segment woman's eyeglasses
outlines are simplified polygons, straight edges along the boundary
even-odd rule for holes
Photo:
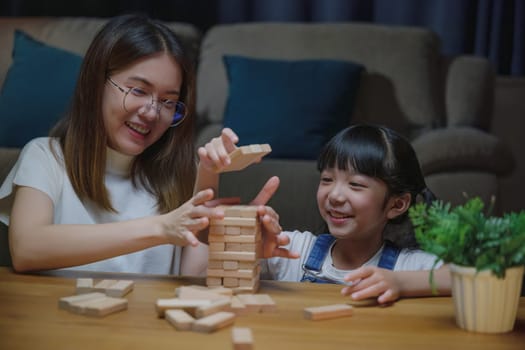
[[[187,113],[187,109],[184,103],[180,101],[176,101],[168,99],[155,100],[152,94],[139,87],[131,87],[126,90],[120,86],[109,77],[108,78],[109,82],[123,93],[124,93],[123,102],[123,108],[127,111],[132,111],[143,107],[147,109],[147,111],[151,108],[156,108],[157,116],[160,118],[171,121],[170,127],[175,127],[182,123],[186,117]]]

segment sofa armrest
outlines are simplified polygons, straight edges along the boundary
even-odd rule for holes
[[[495,136],[474,128],[464,127],[458,127],[456,128],[445,128],[433,130],[426,133],[413,140],[412,144],[420,161],[423,172],[425,176],[435,173],[444,172],[467,171],[482,171],[496,174],[498,176],[504,176],[508,174],[513,170],[515,165],[513,156],[511,152],[501,140]]]
[[[447,127],[453,127],[468,126],[486,130],[490,128],[491,115],[492,111],[495,85],[495,74],[488,60],[484,58],[463,55],[455,58],[449,63],[446,84],[446,101]]]

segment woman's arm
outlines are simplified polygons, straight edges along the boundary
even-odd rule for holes
[[[154,246],[168,243],[181,245],[198,244],[195,234],[206,227],[209,221],[208,217],[221,217],[217,210],[203,206],[205,202],[211,200],[213,196],[212,191],[203,191],[175,210],[166,214],[119,222],[103,224],[53,224],[53,204],[50,198],[42,192],[30,187],[17,187],[10,218],[9,237],[14,269],[18,271],[25,271],[60,268],[81,265],[137,251]]]

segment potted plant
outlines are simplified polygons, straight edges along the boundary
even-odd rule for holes
[[[445,263],[449,264],[452,278],[452,293],[458,326],[469,331],[492,333],[500,333],[512,330],[516,318],[525,263],[525,211],[508,213],[499,218],[491,215],[492,205],[486,213],[483,200],[477,197],[468,200],[465,204],[452,207],[450,203],[435,200],[430,206],[420,202],[409,210],[409,215],[413,224],[416,238],[422,249],[434,254]],[[432,273],[429,280],[433,286]]]

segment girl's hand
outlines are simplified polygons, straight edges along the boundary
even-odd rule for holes
[[[249,204],[254,205],[258,205],[258,214],[261,222],[261,226],[263,243],[263,258],[268,258],[276,256],[290,258],[298,258],[299,254],[280,247],[289,243],[289,237],[285,235],[281,234],[282,229],[279,223],[279,215],[270,207],[265,205],[272,197],[278,188],[280,182],[278,177],[274,176],[268,180],[254,200]]]
[[[169,243],[182,246],[190,245],[196,247],[199,242],[196,235],[200,231],[207,228],[211,219],[220,219],[224,218],[224,212],[220,209],[209,206],[213,197],[213,191],[209,189],[199,192],[184,204],[169,213],[162,215],[162,229]],[[210,206],[217,205],[215,203]]]
[[[203,147],[199,147],[198,152],[201,166],[205,169],[212,172],[220,172],[220,170],[231,163],[229,155],[232,152],[237,148],[235,145],[238,141],[238,136],[229,128],[224,128],[222,131],[220,136],[214,138]]]
[[[394,271],[372,266],[363,266],[347,274],[344,279],[347,282],[349,282],[353,285],[345,287],[341,290],[341,294],[346,296],[350,295],[352,299],[359,300],[368,298],[377,297],[377,301],[381,304],[393,302],[400,298],[400,286]]]

